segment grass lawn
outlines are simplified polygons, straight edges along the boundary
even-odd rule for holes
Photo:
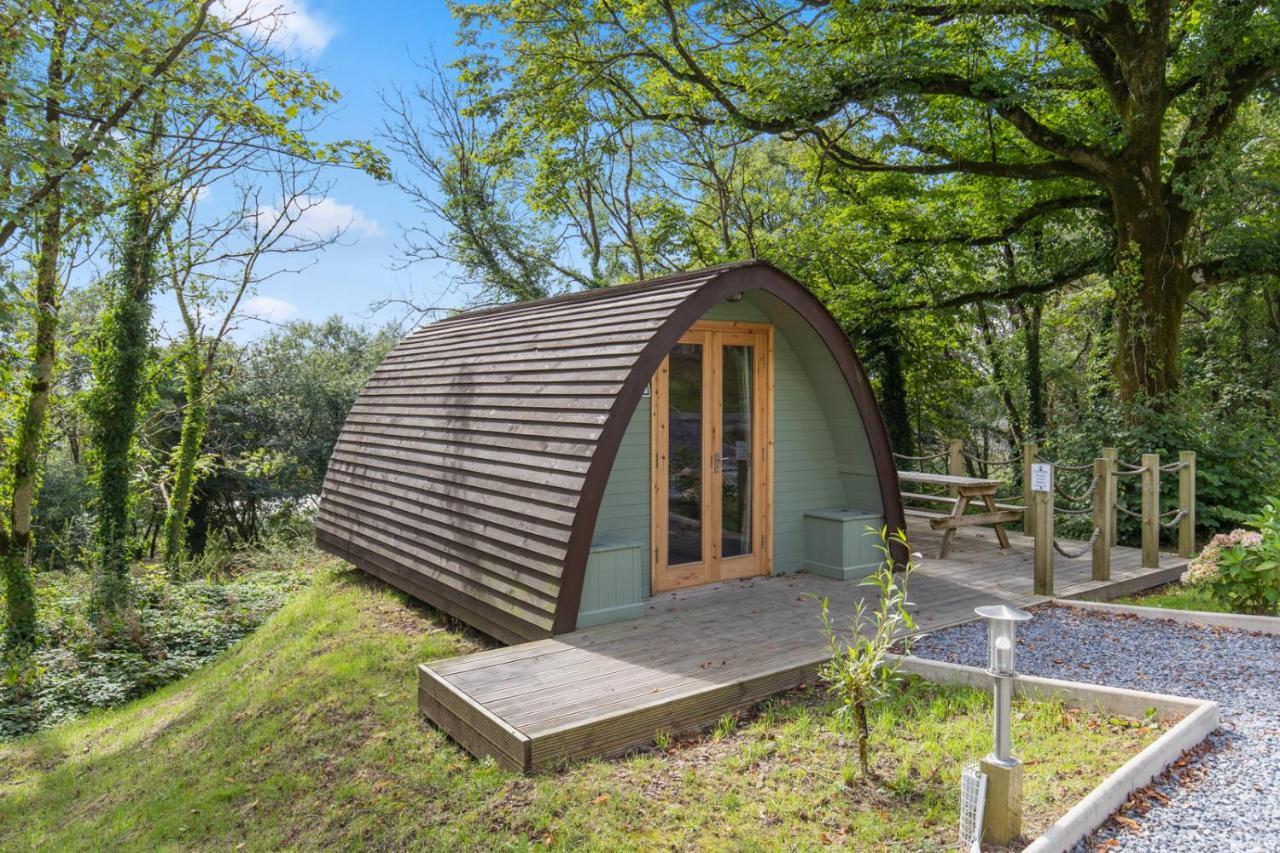
[[[1134,595],[1117,598],[1114,603],[1151,607],[1227,613],[1234,612],[1230,606],[1211,597],[1204,589],[1179,583],[1173,583]]]
[[[860,849],[938,849],[954,844],[960,764],[989,748],[989,698],[984,692],[912,683],[874,715],[873,753],[879,781],[864,782],[856,768],[856,744],[817,689],[778,696],[742,720],[727,719],[710,732],[617,760],[577,763],[557,773],[522,778],[472,758],[417,716],[415,663],[471,651],[481,642],[361,575],[332,562],[317,570],[315,580],[249,638],[187,678],[126,706],[0,745],[0,850],[101,848],[259,850],[286,848],[629,848],[776,849],[842,844]],[[1026,762],[1024,825],[1031,831],[1044,827],[1159,733],[1149,725],[1073,711],[1049,702],[1018,705],[1014,744]]]

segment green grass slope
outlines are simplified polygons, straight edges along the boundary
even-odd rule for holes
[[[857,774],[853,738],[831,715],[833,705],[811,689],[776,698],[743,721],[727,720],[711,734],[619,760],[579,763],[559,773],[523,778],[471,758],[417,715],[415,663],[471,651],[478,641],[374,582],[334,565],[318,570],[316,580],[254,634],[193,676],[121,708],[0,746],[0,850],[113,848],[246,850],[313,849],[677,848],[730,849],[806,848],[840,843],[861,848],[938,849],[954,839],[959,762],[981,755],[989,745],[985,694],[915,683],[876,713],[873,748],[879,779],[868,783]],[[1015,736],[1027,765],[1027,825],[1046,825],[1156,735],[1150,727],[1100,719],[1041,703],[1021,705]]]

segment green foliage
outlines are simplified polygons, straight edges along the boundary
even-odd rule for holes
[[[879,534],[884,561],[861,585],[874,587],[878,595],[877,606],[869,612],[865,601],[860,598],[855,602],[852,620],[847,634],[836,626],[830,614],[828,598],[821,598],[821,621],[830,646],[831,658],[820,670],[820,676],[839,703],[838,715],[853,718],[859,742],[859,759],[864,775],[870,775],[868,709],[888,696],[900,677],[896,661],[889,657],[890,650],[901,641],[901,634],[914,629],[914,623],[907,609],[907,587],[915,564],[909,559],[898,575],[892,555],[894,551],[910,552],[904,532],[868,529],[868,534]]]
[[[265,549],[239,570],[173,583],[157,565],[142,568],[133,577],[134,607],[103,622],[91,610],[92,594],[84,574],[44,574],[40,597],[40,647],[28,657],[7,656],[0,686],[0,739],[27,734],[100,709],[115,707],[187,675],[251,632],[307,581],[306,563],[314,557],[308,548],[290,555]]]
[[[1268,500],[1257,515],[1248,519],[1246,523],[1261,533],[1261,541],[1253,546],[1239,544],[1223,550],[1217,560],[1217,573],[1207,582],[1213,598],[1221,604],[1228,605],[1233,612],[1280,614],[1280,500],[1273,498]]]
[[[1050,458],[1082,463],[1098,456],[1103,446],[1117,446],[1120,459],[1135,465],[1142,453],[1160,452],[1163,464],[1175,461],[1180,450],[1197,452],[1197,531],[1201,539],[1231,528],[1256,509],[1259,497],[1275,490],[1280,483],[1280,437],[1276,433],[1274,416],[1261,406],[1240,404],[1238,400],[1211,397],[1205,384],[1197,383],[1181,392],[1167,395],[1157,401],[1139,399],[1127,411],[1110,400],[1100,400],[1058,422],[1045,451]],[[1135,512],[1140,508],[1140,484],[1137,477],[1121,477],[1118,483],[1119,503]],[[1178,496],[1176,475],[1161,475],[1161,513],[1176,508]],[[1117,533],[1124,542],[1136,542],[1140,537],[1140,520],[1120,514]],[[1067,533],[1081,533],[1070,528],[1071,521],[1064,519]],[[1071,487],[1076,492],[1088,484]],[[1227,389],[1217,386],[1219,394]]]

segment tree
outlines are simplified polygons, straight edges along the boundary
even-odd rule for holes
[[[166,233],[166,273],[179,308],[185,334],[178,347],[185,399],[179,441],[171,456],[171,487],[168,494],[162,537],[164,558],[172,571],[186,555],[186,537],[191,500],[198,481],[198,464],[210,410],[219,389],[214,381],[226,340],[243,318],[241,305],[260,283],[276,276],[299,271],[310,262],[262,270],[259,263],[271,255],[305,259],[341,238],[341,227],[322,234],[299,227],[309,211],[322,204],[326,196],[314,169],[300,169],[297,163],[274,159],[275,179],[270,202],[261,183],[239,184],[236,188],[238,203],[225,215],[210,221],[200,219],[201,192],[188,192],[177,218],[178,229]]]
[[[127,127],[128,119],[153,90],[169,81],[174,66],[222,29],[209,14],[215,0],[181,1],[169,3],[91,2],[11,5],[5,11],[2,26],[6,33],[4,59],[10,68],[22,67],[22,60],[57,49],[64,72],[58,79],[46,77],[43,89],[35,79],[18,74],[3,106],[17,119],[5,123],[4,192],[0,217],[0,251],[53,198],[81,185],[102,153],[114,144],[113,134]],[[56,146],[42,145],[40,138],[16,132],[32,113],[47,112],[49,97],[57,98],[60,116],[74,121],[69,138],[58,138]],[[64,86],[67,78],[78,80],[72,93]],[[223,32],[235,30],[234,22]]]
[[[1270,107],[1263,93],[1280,71],[1280,32],[1268,3],[1197,0],[1176,8],[1166,0],[1069,4],[1033,2],[925,2],[708,4],[655,0],[638,4],[489,3],[464,8],[466,21],[485,21],[504,34],[500,101],[512,126],[527,116],[592,115],[616,127],[710,126],[804,142],[820,152],[828,168],[862,176],[894,176],[910,204],[896,212],[897,228],[920,239],[983,248],[1049,228],[1066,244],[1043,252],[1041,275],[978,290],[928,289],[920,306],[954,307],[1057,290],[1097,273],[1109,274],[1116,294],[1117,383],[1123,399],[1158,395],[1179,385],[1179,333],[1187,299],[1195,291],[1242,275],[1280,272],[1280,238],[1274,228],[1240,221],[1210,232],[1202,228],[1205,211],[1224,200],[1214,195],[1252,141],[1240,117]],[[553,146],[560,129],[551,121],[528,137]]]
[[[35,596],[26,561],[31,545],[32,515],[37,485],[39,451],[42,445],[56,352],[57,311],[61,295],[59,264],[63,230],[63,204],[61,187],[55,182],[34,204],[38,209],[34,279],[34,338],[27,380],[16,420],[17,432],[12,440],[5,481],[9,512],[0,527],[0,568],[4,576],[7,606],[6,635],[10,646],[25,647],[34,642],[36,627]],[[70,27],[66,11],[60,7],[54,12],[43,86],[42,139],[48,160],[58,165],[62,146],[62,109],[67,89],[66,53]]]
[[[229,543],[251,543],[261,535],[271,512],[287,514],[312,506],[321,489],[330,456],[351,405],[369,376],[400,336],[391,328],[370,332],[347,324],[335,317],[321,323],[291,322],[239,347],[229,340],[224,346],[236,368],[223,382],[224,388],[211,400],[204,446],[208,470],[201,479],[192,507],[189,539],[192,552],[199,555],[212,534]]]
[[[151,351],[152,294],[158,284],[157,257],[172,206],[158,189],[162,172],[158,161],[160,117],[155,117],[153,133],[136,145],[124,187],[127,198],[117,264],[107,283],[107,304],[100,321],[99,339],[93,351],[95,385],[90,404],[92,445],[94,449],[98,552],[93,597],[94,610],[112,613],[128,601],[128,553],[131,458]]]
[[[9,70],[0,112],[0,251],[17,235],[34,240],[27,324],[19,333],[33,341],[26,362],[28,378],[18,398],[0,488],[5,510],[0,521],[0,564],[9,592],[9,635],[22,643],[35,635],[26,564],[56,352],[59,304],[65,284],[57,264],[65,236],[100,229],[136,199],[128,193],[113,194],[112,177],[119,177],[133,142],[151,132],[151,122],[138,123],[136,115],[160,116],[163,160],[175,149],[198,149],[223,161],[191,159],[198,169],[230,168],[243,150],[272,151],[303,161],[359,167],[382,179],[388,176],[385,157],[361,140],[314,143],[310,133],[339,93],[277,49],[273,41],[281,12],[255,13],[250,3],[238,14],[223,8],[211,15],[212,1],[100,2],[56,2],[6,6],[0,22],[0,65]],[[179,170],[165,170],[163,192],[190,177]]]

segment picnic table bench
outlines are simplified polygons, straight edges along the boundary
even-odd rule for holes
[[[913,508],[905,510],[909,514],[930,518],[930,526],[935,530],[944,530],[939,559],[947,558],[957,528],[978,525],[991,525],[995,531],[1002,551],[1010,547],[1003,523],[1021,520],[1023,507],[997,503],[994,496],[1002,484],[1000,480],[900,470],[897,475],[902,483],[943,486],[953,490],[956,496],[934,495],[903,490],[902,495],[904,500],[950,505],[950,512],[940,512]],[[973,499],[980,499],[987,512],[965,515],[966,510]]]

